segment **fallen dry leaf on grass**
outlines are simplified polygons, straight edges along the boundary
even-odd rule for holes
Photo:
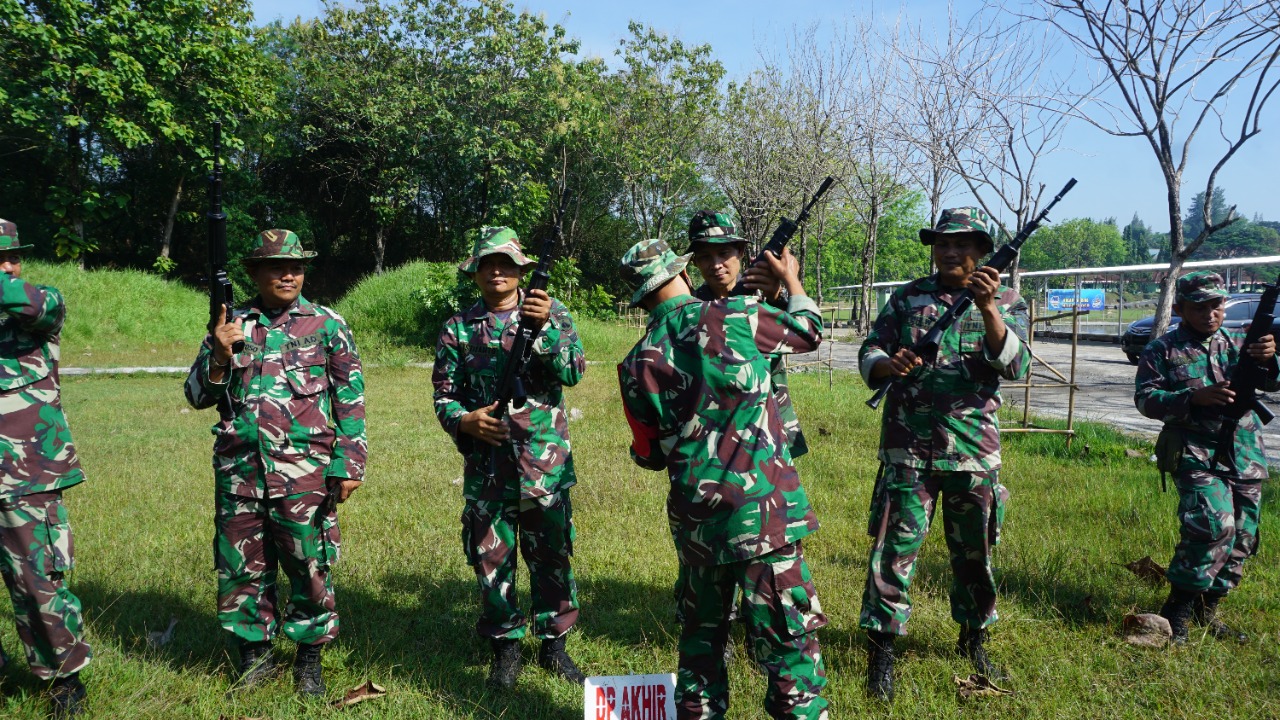
[[[1124,565],[1129,570],[1138,577],[1151,583],[1157,585],[1163,585],[1166,581],[1166,568],[1153,561],[1149,555],[1142,558]]]
[[[332,707],[339,708],[347,707],[364,701],[381,697],[386,695],[386,689],[370,681],[367,681],[361,685],[351,689],[344,697],[334,702]]]
[[[1125,449],[1125,456],[1132,458],[1142,458],[1146,457],[1146,453],[1144,451],[1132,449]]]
[[[1012,690],[999,687],[986,677],[978,674],[972,674],[965,678],[953,675],[953,681],[956,685],[958,694],[961,699],[969,699],[977,697],[989,697],[1009,695],[1014,694]]]
[[[178,622],[176,616],[171,616],[167,629],[163,631],[153,631],[148,633],[148,641],[151,646],[157,648],[161,648],[168,644],[172,639],[174,631]]]
[[[1137,646],[1159,648],[1165,646],[1172,637],[1171,625],[1167,619],[1157,614],[1147,613],[1125,615],[1123,622],[1124,641],[1129,644]]]

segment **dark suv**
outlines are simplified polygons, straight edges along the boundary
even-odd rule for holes
[[[1243,328],[1249,325],[1256,312],[1260,294],[1232,294],[1227,301],[1223,327],[1234,328]],[[1137,365],[1142,351],[1151,338],[1151,333],[1154,322],[1154,315],[1132,322],[1122,337],[1121,343],[1123,350],[1131,363]],[[1168,330],[1174,330],[1181,320],[1176,314],[1170,318]],[[1280,332],[1280,319],[1272,323],[1273,333]]]

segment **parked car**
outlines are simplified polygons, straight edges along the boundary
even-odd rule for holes
[[[1255,293],[1232,294],[1228,299],[1223,326],[1230,328],[1247,328],[1255,315],[1260,295]],[[1142,351],[1150,340],[1151,333],[1154,322],[1154,315],[1132,322],[1121,339],[1122,349],[1131,363],[1137,366]],[[1168,330],[1174,330],[1181,320],[1175,313],[1170,319]],[[1280,334],[1280,318],[1271,325],[1273,334]]]

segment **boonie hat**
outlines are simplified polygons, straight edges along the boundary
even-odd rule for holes
[[[262,232],[255,241],[250,254],[241,259],[242,264],[249,265],[260,261],[280,259],[301,260],[309,260],[317,256],[317,252],[304,250],[298,237],[294,232],[286,229],[271,229]]]
[[[933,245],[938,235],[962,233],[979,233],[985,241],[985,247],[984,254],[991,252],[994,248],[994,241],[990,232],[991,220],[987,213],[980,208],[974,207],[962,207],[943,210],[934,228],[919,230],[919,236],[922,243],[926,245]]]
[[[1203,302],[1217,298],[1227,298],[1229,294],[1225,288],[1224,280],[1219,274],[1209,271],[1202,270],[1188,273],[1178,279],[1176,287],[1176,302]]]
[[[621,261],[621,276],[633,290],[630,307],[637,307],[645,296],[656,290],[684,270],[691,256],[687,254],[677,256],[663,239],[648,239],[637,243],[624,254]]]
[[[523,268],[536,263],[522,252],[520,241],[513,229],[504,226],[482,227],[476,237],[471,255],[468,259],[458,265],[460,272],[470,275],[477,271],[481,259],[487,255],[498,254],[505,254],[518,266]]]
[[[24,245],[20,243],[16,224],[11,221],[0,219],[0,251],[8,251],[26,249],[33,247],[31,244]]]
[[[744,243],[748,240],[737,235],[737,228],[728,215],[724,213],[704,209],[698,211],[690,220],[688,230],[689,243],[702,242],[714,244]]]

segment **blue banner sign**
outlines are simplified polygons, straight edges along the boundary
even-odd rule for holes
[[[1071,289],[1048,289],[1047,294],[1048,308],[1052,310],[1070,310],[1078,306],[1081,310],[1102,311],[1105,305],[1105,292],[1101,289],[1081,289],[1077,300],[1077,290]]]

